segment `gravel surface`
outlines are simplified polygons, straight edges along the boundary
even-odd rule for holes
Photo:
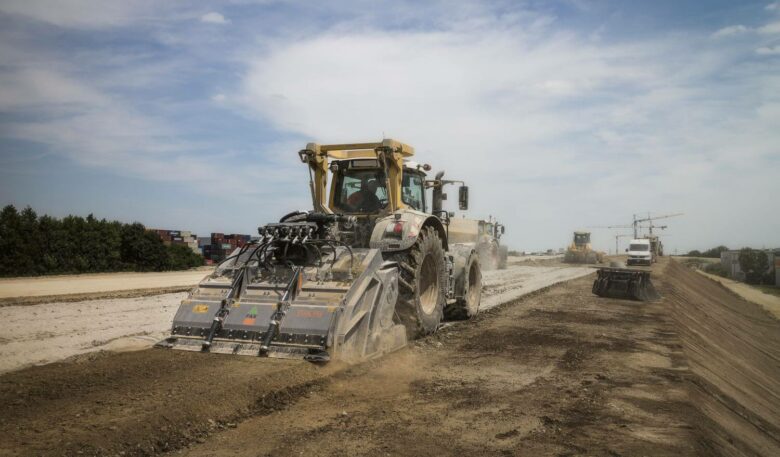
[[[0,307],[0,321],[7,323],[0,332],[0,373],[31,365],[48,363],[84,353],[103,350],[122,351],[148,348],[166,336],[179,303],[187,294],[177,293],[131,298],[90,300]],[[518,264],[505,269],[485,272],[483,278],[484,288],[482,309],[486,309],[564,280],[590,273],[592,269],[557,266],[530,266]],[[61,291],[88,290],[95,283],[93,276],[98,276],[104,287],[125,281],[127,274],[113,275],[89,275],[70,278],[72,282],[85,281],[85,285],[74,284],[65,289],[48,289]],[[169,278],[173,281],[191,280],[204,275],[203,270],[180,275],[152,274],[155,286],[169,287],[162,279]],[[138,286],[135,275],[130,275],[133,286]]]
[[[142,291],[146,294],[153,293],[157,289],[185,288],[194,286],[213,270],[210,268],[205,267],[192,270],[168,272],[134,273],[112,273],[73,275],[64,275],[0,279],[0,304],[33,303],[35,298],[46,301],[55,301],[54,297],[68,297],[68,301],[74,301],[69,297],[75,297],[82,300],[96,297],[105,298],[113,298],[112,294],[137,290]]]

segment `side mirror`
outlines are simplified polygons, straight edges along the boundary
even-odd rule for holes
[[[447,195],[446,193],[442,193],[441,196],[441,200],[447,200]]]
[[[629,249],[627,248],[626,247],[625,252],[629,252]]]
[[[463,211],[468,210],[468,186],[461,186],[459,189],[459,209]]]
[[[505,232],[505,226],[501,225],[500,228],[501,235],[502,234],[506,233]]]

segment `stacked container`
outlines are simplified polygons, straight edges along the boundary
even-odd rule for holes
[[[153,231],[159,235],[165,245],[178,244],[185,245],[197,254],[201,254],[201,251],[198,245],[198,239],[196,234],[194,234],[190,231],[167,230],[159,229],[153,229]]]
[[[219,262],[225,259],[232,252],[236,249],[242,247],[251,240],[250,235],[236,234],[211,233],[211,243],[207,245],[202,245],[203,254],[204,258],[213,262]]]

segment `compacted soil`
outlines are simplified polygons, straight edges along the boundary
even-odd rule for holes
[[[73,275],[60,275],[36,277],[0,278],[0,307],[12,305],[28,305],[53,302],[71,302],[85,300],[127,298],[186,291],[193,287],[214,269],[210,267],[203,267],[184,271],[139,273],[108,273]]]
[[[55,362],[76,355],[105,350],[116,351],[135,350],[149,348],[169,334],[174,315],[186,293],[150,294],[121,298],[107,298],[114,295],[122,295],[129,291],[108,289],[122,285],[139,286],[137,278],[151,278],[154,285],[164,288],[176,288],[177,281],[199,281],[209,271],[197,270],[191,272],[89,275],[52,278],[52,284],[62,284],[62,278],[69,278],[75,285],[47,290],[64,292],[77,289],[88,290],[97,278],[106,289],[99,298],[75,301],[61,301],[73,295],[60,295],[52,298],[53,302],[30,304],[25,300],[40,299],[40,296],[23,297],[0,307],[0,321],[5,324],[0,329],[0,373],[16,370],[27,366]],[[483,276],[484,284],[481,308],[487,309],[550,285],[591,273],[593,269],[560,265],[535,267],[528,264],[516,264],[504,270],[485,271]],[[45,278],[25,279],[29,282],[48,282]],[[128,293],[139,294],[143,290],[135,289]]]
[[[590,292],[592,275],[555,285],[486,311],[472,320],[448,325],[434,335],[380,359],[353,367],[156,350],[88,354],[62,362],[15,371],[0,376],[0,455],[172,455],[205,456],[395,455],[406,456],[435,455],[623,456],[780,455],[778,425],[780,406],[780,325],[768,313],[702,276],[666,260],[654,268],[654,280],[664,298],[659,302],[643,303],[594,297]]]

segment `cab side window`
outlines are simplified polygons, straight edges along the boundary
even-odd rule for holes
[[[405,204],[418,211],[425,212],[424,189],[424,185],[423,178],[419,175],[411,173],[405,173],[403,177],[402,186],[402,200]]]

